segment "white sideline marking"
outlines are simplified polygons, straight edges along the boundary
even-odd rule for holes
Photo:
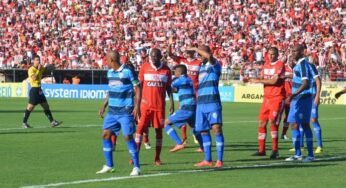
[[[218,171],[219,169],[211,168],[209,169],[185,170],[181,171],[171,172],[165,172],[154,174],[143,175],[137,176],[126,176],[118,177],[104,178],[92,179],[80,180],[68,182],[53,183],[42,185],[38,185],[24,186],[21,188],[39,188],[54,187],[70,185],[73,185],[89,183],[95,183],[100,182],[115,181],[127,179],[138,178],[147,178],[152,177],[165,176],[177,174],[190,173],[207,172]],[[302,164],[309,164],[311,163],[297,162],[277,162],[279,163],[263,164],[248,165],[234,166],[222,167],[221,169],[240,169],[255,168],[259,168],[277,166],[283,165]],[[335,156],[337,157],[319,158],[314,161],[330,161],[338,159],[346,159],[346,156]]]
[[[93,124],[86,125],[74,126],[64,126],[64,124],[62,124],[61,127],[64,128],[64,127],[69,128],[87,128],[98,127],[102,128],[102,124],[97,124],[99,125]],[[237,124],[252,123],[256,123],[259,121],[255,120],[240,120],[238,121],[227,121],[222,123],[227,124]],[[323,121],[331,121],[346,120],[346,118],[344,117],[339,117],[335,118],[321,118],[318,120]],[[16,128],[0,128],[0,131],[20,130],[25,130],[24,128],[18,127]],[[33,129],[29,129],[29,130],[38,129],[52,129],[51,127],[47,125],[48,126],[41,126],[33,127]],[[56,128],[59,129],[59,127]]]

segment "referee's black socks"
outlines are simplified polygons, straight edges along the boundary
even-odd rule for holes
[[[26,109],[24,114],[23,123],[27,123],[28,119],[30,115],[31,111],[30,111]]]
[[[50,110],[45,110],[44,112],[47,117],[51,123],[53,120],[54,120]]]

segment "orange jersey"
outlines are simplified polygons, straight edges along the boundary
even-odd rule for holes
[[[285,78],[285,96],[287,97],[291,95],[292,95],[292,78]],[[287,64],[285,64],[285,76],[291,76],[293,75],[293,71],[291,67]]]
[[[178,64],[184,64],[187,68],[187,72],[188,76],[192,79],[194,86],[195,91],[197,91],[198,87],[198,80],[199,70],[201,66],[201,61],[197,59],[194,59],[190,61],[187,59],[183,57],[178,57],[174,59]]]
[[[139,74],[139,79],[142,85],[142,96],[141,105],[146,107],[148,109],[159,111],[164,111],[165,107],[165,99],[167,88],[171,87],[172,76],[171,71],[167,65],[161,64],[159,68],[156,68],[153,64],[149,63],[144,63],[141,68]]]
[[[280,97],[284,97],[285,95],[284,81],[279,77],[283,77],[285,72],[284,62],[278,60],[277,62],[271,63],[268,62],[263,65],[263,68],[261,74],[265,80],[267,80],[271,79],[274,75],[278,75],[279,79],[278,83],[274,85],[264,85],[264,97],[267,98]]]

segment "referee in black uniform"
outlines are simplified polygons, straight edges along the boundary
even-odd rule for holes
[[[23,128],[31,128],[31,127],[27,122],[30,115],[30,114],[33,110],[37,104],[40,104],[44,110],[45,115],[46,115],[50,122],[52,127],[55,127],[61,124],[63,122],[54,120],[48,104],[44,94],[41,88],[41,82],[42,76],[46,69],[41,65],[39,56],[34,56],[33,61],[33,65],[29,68],[28,72],[28,76],[31,87],[29,94],[29,101],[26,108],[23,120]]]

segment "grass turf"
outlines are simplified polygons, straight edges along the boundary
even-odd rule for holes
[[[130,187],[139,186],[143,188],[148,187],[286,187],[344,187],[346,182],[344,175],[346,164],[346,140],[344,123],[346,119],[344,112],[345,106],[329,105],[320,105],[320,120],[324,142],[324,153],[315,156],[319,160],[310,164],[284,162],[284,158],[293,154],[288,151],[291,146],[291,141],[280,141],[279,145],[281,158],[277,160],[269,160],[270,148],[270,137],[267,141],[267,157],[255,157],[249,156],[257,150],[257,116],[260,104],[233,103],[223,103],[223,110],[225,145],[224,163],[225,168],[218,170],[203,168],[197,168],[192,165],[203,159],[203,154],[193,152],[197,148],[189,133],[189,142],[187,148],[176,153],[169,153],[169,148],[174,144],[164,133],[164,144],[161,156],[163,165],[159,167],[154,166],[154,148],[146,151],[143,146],[140,154],[142,178],[126,179],[133,168],[128,164],[129,156],[126,143],[120,136],[114,156],[116,171],[110,174],[96,175],[95,172],[101,168],[104,163],[101,138],[102,131],[101,126],[103,121],[98,116],[98,110],[103,101],[69,100],[49,100],[53,115],[56,119],[65,121],[60,128],[51,128],[40,106],[36,107],[29,120],[29,124],[35,128],[31,129],[21,129],[22,118],[27,99],[13,98],[1,98],[0,103],[0,187],[17,187],[35,185],[44,185],[65,182],[96,179],[96,182],[91,182],[71,184],[62,184],[62,187]],[[150,138],[152,146],[155,142],[153,130],[150,130]],[[215,141],[213,136],[213,159],[216,160]],[[158,176],[159,172],[163,176]]]

